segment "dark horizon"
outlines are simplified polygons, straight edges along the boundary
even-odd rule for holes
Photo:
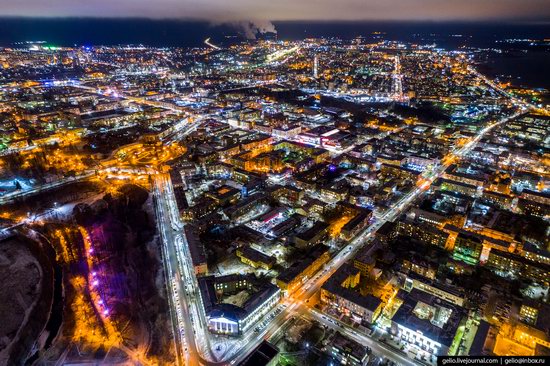
[[[0,17],[0,46],[10,46],[17,42],[34,41],[45,41],[59,46],[139,44],[160,47],[192,47],[201,46],[205,38],[211,37],[220,41],[226,36],[241,36],[244,40],[247,30],[242,23],[214,23],[204,20],[162,19],[153,19],[141,17],[115,18],[83,17]],[[330,20],[304,21],[290,20],[270,22],[277,31],[279,39],[295,40],[311,37],[335,37],[346,39],[362,36],[367,36],[376,31],[384,32],[388,39],[410,41],[419,36],[433,34],[447,36],[453,33],[459,33],[471,37],[476,45],[486,45],[493,42],[497,37],[531,37],[541,39],[550,38],[550,23],[531,21],[447,21],[437,20],[421,21],[417,20],[405,21],[392,20],[386,21]],[[266,30],[251,23],[252,30]]]
[[[141,18],[93,18],[89,17],[67,18],[48,18],[0,17],[0,46],[9,47],[17,42],[44,41],[53,46],[105,46],[137,44],[153,47],[204,47],[204,40],[208,38],[220,45],[227,45],[246,40],[250,33],[276,29],[278,39],[291,41],[309,38],[329,38],[352,39],[358,36],[364,36],[367,41],[376,39],[372,32],[383,32],[383,39],[418,44],[433,44],[448,50],[469,47],[490,49],[495,48],[506,49],[513,52],[503,55],[495,54],[487,63],[487,73],[496,77],[501,76],[507,80],[514,80],[515,84],[536,87],[550,88],[550,71],[545,67],[550,61],[549,45],[530,48],[530,52],[524,53],[517,49],[521,44],[496,43],[499,40],[525,38],[542,40],[550,38],[550,24],[531,23],[474,21],[467,22],[447,21],[313,21],[306,22],[287,21],[264,24],[245,23],[215,24],[206,21],[160,20]]]

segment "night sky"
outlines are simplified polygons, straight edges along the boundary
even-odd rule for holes
[[[263,20],[434,20],[438,21],[457,20],[531,20],[546,21],[550,20],[550,0],[0,0],[0,16],[51,17],[137,17],[160,18],[195,19],[208,20],[214,22],[224,22],[248,20],[259,22]]]

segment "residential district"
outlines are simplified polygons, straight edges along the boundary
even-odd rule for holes
[[[480,51],[475,49],[445,50],[430,46],[389,41],[379,37],[348,40],[312,39],[289,42],[270,39],[220,46],[209,40],[200,48],[154,48],[137,45],[56,47],[43,42],[28,42],[0,49],[0,306],[0,364],[73,365],[434,365],[438,355],[550,355],[550,240],[550,122],[547,91],[526,89],[488,78],[478,71]]]

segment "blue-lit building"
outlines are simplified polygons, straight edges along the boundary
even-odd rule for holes
[[[270,283],[264,284],[247,299],[242,306],[238,306],[222,302],[221,299],[224,295],[238,292],[242,290],[252,290],[252,276],[240,275],[235,274],[221,277],[209,276],[199,278],[200,293],[204,308],[208,324],[209,331],[216,334],[221,334],[237,336],[242,334],[248,330],[254,324],[271,310],[278,303],[280,296],[280,289],[276,286]]]

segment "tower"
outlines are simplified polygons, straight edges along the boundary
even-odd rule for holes
[[[314,56],[313,69],[313,76],[316,80],[318,77],[318,68],[319,64],[318,55],[316,55]]]

